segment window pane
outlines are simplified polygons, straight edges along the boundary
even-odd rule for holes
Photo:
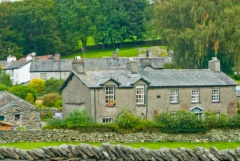
[[[144,86],[136,86],[136,103],[139,104],[144,104],[144,96],[145,98],[144,93]]]
[[[115,94],[114,90],[114,86],[106,86],[106,90],[105,88],[106,92],[106,98],[105,96],[106,100],[106,104],[110,102],[113,102],[115,105],[115,99],[114,92]]]
[[[199,102],[199,90],[192,90],[192,94],[191,99],[192,97],[192,102]]]
[[[170,103],[178,103],[178,90],[171,90],[170,93]]]

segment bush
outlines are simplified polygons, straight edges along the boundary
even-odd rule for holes
[[[115,120],[115,122],[117,126],[117,128],[124,129],[132,130],[133,129],[140,125],[141,121],[140,122],[140,117],[137,116],[132,112],[128,109],[126,108],[124,108],[120,114],[119,114]]]
[[[30,93],[28,93],[26,98],[25,99],[26,101],[32,104],[34,104],[34,98],[32,94]]]
[[[59,119],[51,118],[53,119],[48,119],[45,126],[42,128],[47,129],[58,129],[65,128],[66,127],[63,121]]]
[[[236,114],[235,116],[229,117],[228,118],[227,123],[227,127],[234,128],[240,128],[240,114]]]
[[[227,115],[223,114],[216,114],[216,112],[205,112],[205,117],[204,122],[207,128],[210,129],[223,128],[227,127]]]
[[[77,110],[75,110],[72,112],[65,118],[64,122],[68,128],[75,128],[73,129],[81,127],[88,125],[88,127],[91,122],[92,124],[92,121],[88,114],[87,115],[87,111],[85,109],[81,111]]]
[[[26,96],[27,98],[28,93],[31,93],[34,98],[34,102],[36,101],[37,97],[37,91],[33,88],[29,86],[21,86],[17,85],[19,86],[14,86],[10,88],[9,92],[25,100]]]
[[[198,119],[195,114],[192,113],[188,111],[178,111],[172,116],[171,116],[167,113],[163,113],[156,116],[155,115],[154,122],[162,129],[160,130],[164,132],[175,133],[189,133],[202,132],[206,132],[207,130],[203,122],[204,121],[198,120]]]
[[[61,97],[59,93],[50,93],[48,94],[43,96],[43,100],[42,104],[45,106],[49,107],[53,107],[56,102],[61,99]]]
[[[0,91],[7,91],[8,89],[9,88],[5,85],[0,83]]]
[[[0,69],[0,84],[2,84],[6,86],[12,86],[12,82],[10,78],[10,75],[5,72],[6,71],[1,68]]]
[[[62,100],[57,100],[54,105],[54,107],[58,108],[61,112],[62,110]]]
[[[45,81],[45,91],[46,95],[48,93],[60,93],[61,91],[60,92],[60,87],[63,85],[64,81],[65,80],[61,79],[50,78],[50,79]]]
[[[44,80],[37,78],[32,79],[29,83],[29,86],[35,89],[36,89],[36,90],[39,94],[43,92],[45,88]]]

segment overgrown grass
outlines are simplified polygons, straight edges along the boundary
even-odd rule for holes
[[[204,142],[199,143],[181,142],[154,142],[148,143],[150,142],[146,142],[142,143],[125,143],[120,145],[124,145],[129,146],[135,148],[140,148],[142,147],[150,149],[170,148],[178,148],[180,147],[193,149],[198,146],[199,147],[209,148],[212,146],[213,146],[220,150],[225,149],[234,149],[238,147],[240,147],[240,142],[216,142],[202,143]],[[81,144],[78,142],[23,142],[19,143],[10,143],[0,144],[0,146],[12,147],[16,148],[23,149],[27,150],[37,148],[52,146],[59,146],[63,144],[68,144],[77,145]],[[87,144],[94,145],[99,147],[103,143],[94,142],[96,143],[85,143]],[[120,143],[110,143],[114,145],[118,144]]]

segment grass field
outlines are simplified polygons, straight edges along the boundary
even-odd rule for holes
[[[240,147],[240,142],[223,142],[203,143],[199,143],[179,142],[164,142],[148,143],[144,142],[146,143],[130,143],[120,144],[123,145],[130,146],[134,148],[139,148],[144,147],[149,149],[153,149],[168,148],[177,148],[181,147],[193,149],[198,146],[199,147],[209,148],[212,146],[213,146],[220,150],[223,149],[235,149],[236,147]],[[0,144],[0,146],[12,147],[16,148],[30,150],[28,149],[40,148],[44,146],[46,147],[49,146],[59,146],[63,144],[68,144],[77,145],[81,143],[75,142],[38,142],[34,143],[26,142],[24,143],[14,143]],[[86,143],[88,144],[97,146],[101,146],[101,143]],[[110,143],[113,144],[113,145],[118,143]]]

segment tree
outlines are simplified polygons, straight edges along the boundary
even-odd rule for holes
[[[210,56],[218,55],[222,53],[222,62],[227,62],[230,58],[232,62],[234,57],[236,57],[235,51],[239,51],[239,45],[235,45],[237,40],[239,41],[239,3],[234,0],[227,1],[221,0],[218,1],[214,0],[203,0],[197,1],[187,0],[183,2],[179,0],[171,0],[167,1],[163,1],[156,3],[155,12],[155,23],[158,30],[157,30],[168,47],[174,51],[173,60],[180,68],[201,68],[206,67]]]
[[[71,0],[56,0],[56,3],[58,7],[58,12],[60,20],[60,22],[62,30],[65,30],[64,35],[65,33],[65,39],[67,43],[71,44],[72,48],[77,45],[78,41],[81,40],[84,49],[87,45],[87,38],[93,36],[96,29],[95,24],[94,26],[93,20],[95,17],[94,12],[96,9],[97,4],[98,6],[98,1],[96,0],[83,0],[79,1]]]
[[[29,83],[29,86],[35,89],[36,89],[36,90],[38,93],[42,93],[43,92],[45,88],[45,84],[44,80],[37,78],[32,79]]]
[[[63,47],[63,45],[59,36],[57,13],[57,9],[55,5],[54,0],[42,0],[40,1],[30,0],[21,1],[12,3],[13,8],[12,13],[11,21],[12,27],[16,29],[18,33],[22,34],[22,40],[20,45],[24,47],[24,53],[27,54],[34,51],[40,55],[43,55],[49,53],[54,53],[59,50]]]

